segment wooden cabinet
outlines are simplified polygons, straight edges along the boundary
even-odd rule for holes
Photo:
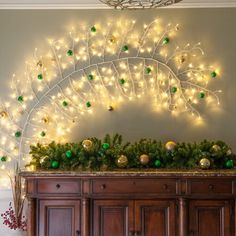
[[[233,171],[222,174],[208,171],[167,173],[163,172],[127,172],[121,172],[72,173],[64,172],[60,173],[40,172],[25,172],[21,174],[26,180],[26,194],[28,201],[28,236],[214,236],[236,236],[236,216],[236,175]]]
[[[129,236],[131,231],[132,233],[134,229],[134,222],[133,201],[125,200],[95,200],[93,206],[94,213],[93,214],[93,235],[96,236],[102,236],[100,235],[107,236]]]
[[[135,203],[135,231],[137,236],[152,236],[156,235],[161,236],[176,236],[176,224],[175,226],[176,218],[175,214],[176,210],[175,200],[170,201],[166,200],[136,200]]]
[[[93,207],[94,211],[93,218],[93,236],[150,236],[154,235],[163,236],[174,236],[176,231],[175,224],[175,201],[155,200],[95,200]]]
[[[38,227],[38,235],[41,236],[81,236],[80,223],[80,200],[50,200],[39,200],[39,213],[38,218],[39,216]]]
[[[235,235],[233,232],[233,223],[231,213],[233,209],[229,201],[219,200],[212,201],[214,200],[191,200],[189,207],[189,231],[191,236],[222,236]]]

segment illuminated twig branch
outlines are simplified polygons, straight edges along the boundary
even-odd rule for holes
[[[20,78],[13,76],[11,88],[15,99],[6,107],[2,101],[0,108],[0,115],[3,136],[18,146],[18,151],[19,162],[25,156],[31,142],[37,142],[41,139],[44,143],[56,138],[52,133],[42,139],[38,133],[45,130],[55,132],[61,129],[63,138],[69,131],[72,125],[76,121],[84,114],[91,113],[97,104],[106,105],[114,99],[114,92],[118,99],[126,101],[150,94],[156,105],[172,112],[186,112],[201,117],[196,105],[199,94],[203,97],[208,96],[219,105],[218,91],[213,91],[208,87],[209,81],[202,79],[210,76],[215,77],[219,75],[208,66],[201,67],[192,62],[190,58],[205,55],[199,44],[190,47],[188,43],[182,50],[178,47],[172,49],[173,44],[169,46],[169,40],[174,41],[172,33],[176,32],[177,27],[169,25],[165,28],[160,28],[160,32],[155,30],[160,24],[158,20],[153,20],[141,33],[135,34],[134,29],[134,21],[119,23],[115,22],[108,25],[106,29],[100,27],[90,32],[88,28],[79,35],[75,32],[69,34],[69,45],[63,41],[51,41],[49,53],[39,58],[35,49],[33,63],[27,63],[25,76],[28,82],[24,84]],[[11,156],[10,148],[0,145],[3,154]],[[37,85],[34,80],[35,73],[42,73],[43,77]],[[41,120],[45,115],[54,117],[46,124]],[[69,101],[69,106],[65,109],[61,103],[63,98]],[[21,131],[21,137],[15,138],[13,134],[18,130]],[[17,101],[19,95],[28,98],[24,101]],[[186,54],[180,63],[176,59]],[[95,69],[94,78],[89,78],[89,73],[93,73]],[[22,108],[18,113],[18,107]],[[72,53],[67,52],[72,49]],[[88,102],[93,102],[92,106]],[[33,97],[32,101],[28,99]]]

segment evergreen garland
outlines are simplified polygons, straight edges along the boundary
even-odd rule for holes
[[[124,168],[135,168],[139,169],[144,168],[156,168],[179,169],[195,169],[199,168],[199,163],[201,159],[205,158],[210,161],[210,168],[215,169],[233,168],[236,163],[236,156],[232,153],[230,148],[224,142],[220,141],[213,142],[205,140],[199,143],[177,143],[171,151],[167,148],[165,143],[151,139],[141,139],[140,141],[133,143],[123,143],[121,135],[117,134],[112,137],[107,134],[103,140],[101,140],[95,137],[87,139],[93,142],[90,149],[85,148],[82,141],[78,143],[68,143],[62,144],[53,142],[47,145],[41,144],[31,145],[31,149],[32,161],[26,166],[34,166],[38,170],[48,170],[52,169],[67,170],[113,170],[119,168],[117,164],[117,159],[122,155],[126,156],[128,160]],[[148,155],[149,159],[148,164],[143,165],[139,159],[142,154]],[[155,164],[158,159],[160,164],[159,166]]]

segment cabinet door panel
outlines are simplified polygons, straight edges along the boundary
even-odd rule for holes
[[[230,201],[204,200],[196,200],[194,201],[190,201],[190,209],[189,207],[190,213],[189,212],[190,220],[190,232],[195,236],[231,236],[230,231],[232,224],[230,216]]]
[[[72,236],[76,235],[76,232],[80,232],[80,201],[72,200],[40,200],[39,205],[39,236]]]
[[[155,200],[138,200],[136,201],[135,202],[135,227],[137,232],[138,230],[139,234],[139,235],[146,236],[174,236],[176,231],[175,226],[176,228],[175,221],[175,208],[175,201]]]
[[[129,232],[133,230],[133,201],[119,200],[95,200],[94,203],[94,220],[93,218],[94,230],[93,235],[96,236],[128,236]]]

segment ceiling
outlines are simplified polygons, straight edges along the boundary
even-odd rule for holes
[[[99,9],[104,9],[108,7],[102,3],[98,1],[100,0],[0,0],[0,9],[92,9],[94,8]],[[194,8],[217,7],[236,7],[236,0],[183,0],[183,1],[177,4],[170,6],[172,8]]]

